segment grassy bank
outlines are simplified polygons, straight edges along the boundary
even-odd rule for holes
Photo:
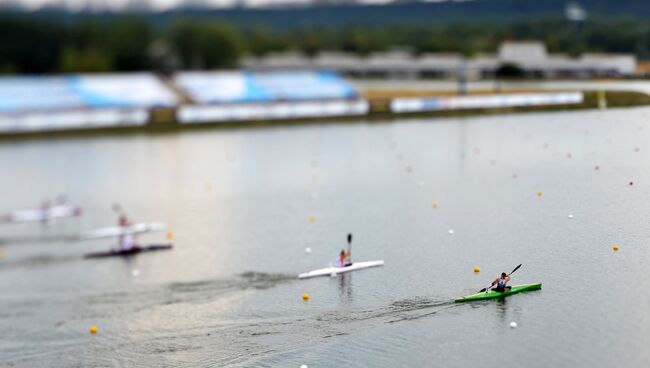
[[[377,90],[366,92],[365,98],[370,101],[370,112],[364,116],[358,116],[285,120],[249,121],[184,125],[173,122],[161,123],[152,123],[148,125],[136,127],[124,127],[44,132],[14,133],[0,133],[0,140],[33,139],[60,137],[80,137],[109,135],[152,134],[167,134],[185,130],[218,129],[234,129],[315,124],[336,123],[370,122],[375,123],[426,117],[432,118],[443,117],[472,116],[491,114],[580,110],[599,108],[599,92],[593,91],[584,91],[584,100],[581,104],[527,107],[460,110],[452,111],[437,111],[394,114],[389,111],[390,99],[398,97],[430,97],[449,96],[453,94],[436,91],[399,91]],[[650,96],[641,92],[623,91],[604,91],[607,108],[619,108],[650,105]],[[546,92],[552,91],[535,91],[529,90],[513,91],[509,90],[506,94],[519,93]],[[471,95],[487,95],[492,93],[477,91]]]

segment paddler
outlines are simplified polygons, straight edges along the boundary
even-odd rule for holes
[[[340,267],[346,267],[351,265],[352,263],[350,259],[350,255],[346,250],[342,249],[339,256],[339,263]]]
[[[496,284],[496,288],[492,289],[494,291],[499,292],[503,292],[508,290],[512,287],[506,285],[510,280],[510,276],[509,276],[504,272],[502,272],[500,277],[498,277],[492,282],[491,286],[494,287]]]
[[[348,234],[347,238],[348,244],[348,250],[342,249],[339,256],[339,261],[340,267],[347,267],[352,265],[351,256],[351,248],[352,234]]]
[[[133,234],[123,234],[119,236],[119,247],[121,251],[128,251],[132,250],[135,246],[135,238]],[[131,224],[124,213],[121,213],[118,221],[118,225],[123,231],[132,225]]]
[[[49,214],[51,207],[51,203],[50,199],[46,198],[42,200],[40,208],[41,214],[41,221],[42,225],[47,225],[48,221]]]

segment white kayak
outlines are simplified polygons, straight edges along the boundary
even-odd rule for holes
[[[57,205],[44,209],[26,209],[13,211],[3,216],[2,217],[0,222],[8,223],[35,222],[63,218],[79,216],[81,213],[81,208],[69,205]]]
[[[153,222],[151,223],[138,223],[125,227],[116,226],[89,230],[82,232],[79,237],[85,240],[102,238],[117,237],[125,235],[131,235],[144,233],[165,231],[167,227],[165,223]]]
[[[355,262],[351,265],[346,267],[333,267],[333,266],[321,269],[315,270],[298,275],[298,279],[303,279],[322,276],[335,276],[339,274],[363,269],[373,267],[384,266],[384,260],[376,260],[378,261]]]

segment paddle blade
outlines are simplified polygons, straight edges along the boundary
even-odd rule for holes
[[[513,273],[519,269],[522,265],[521,263],[520,265],[519,265],[514,269],[513,270],[509,275],[513,274]]]
[[[351,243],[352,239],[352,235],[350,232],[347,237],[347,240],[349,244]]]
[[[490,286],[489,286],[478,291],[478,293],[480,293],[488,291],[492,286],[491,284]]]

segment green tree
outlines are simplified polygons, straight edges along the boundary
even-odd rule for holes
[[[58,70],[67,73],[78,72],[108,72],[113,70],[110,58],[106,53],[100,50],[91,48],[87,49],[79,50],[73,47],[65,47],[62,51],[60,57]]]
[[[55,71],[62,42],[65,35],[62,28],[53,23],[35,22],[30,22],[21,18],[3,17],[0,21],[0,70],[9,72],[30,73],[50,73]]]
[[[148,55],[148,49],[154,37],[154,33],[150,24],[143,19],[133,18],[126,18],[117,22],[111,26],[108,34],[107,51],[111,59],[111,63],[116,70],[121,71],[129,71],[148,70],[151,66]]]
[[[243,50],[244,46],[237,32],[228,25],[219,23],[197,22],[184,20],[175,22],[172,26],[169,33],[169,43],[176,53],[183,67],[192,69],[207,68],[230,68],[236,66]]]

